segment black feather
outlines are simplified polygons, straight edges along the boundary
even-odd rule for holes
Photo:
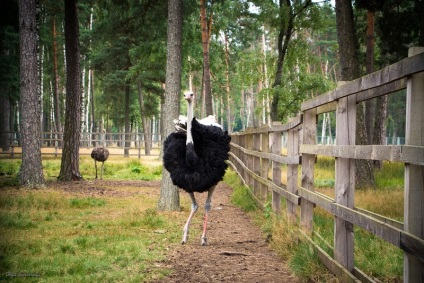
[[[192,128],[193,144],[186,145],[186,134],[182,132],[175,132],[170,134],[164,142],[164,157],[163,155],[164,166],[170,173],[173,184],[183,189],[188,192],[203,192],[208,190],[222,180],[228,166],[225,161],[228,159],[229,145],[231,139],[229,135],[220,128],[215,126],[206,126],[201,124],[194,118],[192,122]]]

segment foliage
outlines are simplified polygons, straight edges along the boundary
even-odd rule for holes
[[[4,50],[0,54],[0,85],[2,90],[0,94],[6,96],[9,101],[14,102],[18,100],[19,96],[19,49],[18,18],[13,17],[14,13],[17,9],[17,1],[3,1],[1,9],[4,11],[14,11],[6,14],[8,15],[5,17],[1,16],[0,25],[1,26],[0,33],[0,50]]]

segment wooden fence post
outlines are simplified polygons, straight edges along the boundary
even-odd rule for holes
[[[299,142],[298,127],[293,128],[288,131],[288,136],[287,153],[288,157],[299,156]],[[287,190],[292,193],[297,195],[298,191],[298,164],[289,164],[287,168]],[[287,200],[287,212],[290,217],[295,218],[296,214],[297,204]]]
[[[251,132],[251,128],[247,128],[249,129],[246,129],[245,141],[246,141],[245,145],[245,149],[252,150],[253,146],[253,135],[249,132]],[[249,154],[245,154],[246,158],[245,166],[251,170],[252,170],[253,166],[253,156]],[[250,175],[246,169],[245,175],[245,179],[248,186],[248,187],[252,189],[252,193],[253,191],[253,177],[251,176]]]
[[[256,197],[261,201],[262,201],[261,197],[260,188],[260,183],[257,179],[253,179],[253,191]],[[260,165],[261,167],[260,161],[260,157],[254,156],[253,159],[253,170],[259,177],[260,175],[260,169],[261,171]],[[259,152],[260,148],[260,135],[259,133],[255,133],[254,135],[253,133],[253,150],[257,152]]]
[[[336,116],[336,145],[355,145],[356,121],[356,94],[342,98],[337,101]],[[350,208],[354,208],[355,173],[355,160],[346,158],[336,158],[335,163],[336,174],[335,179],[335,202]],[[334,249],[334,258],[350,272],[353,272],[354,266],[354,241],[353,224],[335,216]]]
[[[272,153],[277,155],[281,155],[282,139],[282,133],[279,131],[274,131],[276,132],[272,132],[271,141],[271,149]],[[272,173],[273,171],[272,177],[273,183],[277,185],[277,186],[281,186],[281,164],[275,161],[272,161]],[[272,205],[273,211],[277,214],[281,213],[281,195],[277,193],[274,191],[272,191]],[[279,122],[273,122],[273,126],[277,125],[281,125],[281,123]]]
[[[405,163],[404,204],[404,230],[424,240],[424,166]],[[406,129],[406,145],[424,146],[424,94],[424,72],[410,76],[407,81]],[[424,263],[417,258],[404,252],[404,282],[424,282]],[[413,47],[409,49],[408,56],[412,56],[424,52],[424,47]]]
[[[244,177],[243,168],[243,167],[240,163],[235,161],[235,163],[238,169],[240,176]],[[235,135],[235,143],[239,146],[241,146],[241,139],[242,137],[239,133]],[[241,151],[238,147],[237,149],[235,149],[236,156],[239,157],[240,160],[243,161],[243,156]]]
[[[305,111],[303,118],[303,144],[316,144],[316,108],[312,108],[312,109]],[[301,183],[303,188],[308,189],[306,190],[314,191],[314,175],[315,155],[309,154],[302,154],[302,178]],[[307,232],[312,232],[313,216],[314,204],[306,199],[302,198],[301,201],[301,226],[306,229]]]
[[[265,158],[261,158],[261,177],[268,180],[269,163],[269,159]],[[262,147],[261,151],[265,153],[269,153],[269,132],[265,132],[267,133],[262,133]],[[261,188],[261,199],[265,202],[267,201],[268,197],[268,186],[262,183]]]
[[[246,165],[246,155],[240,148],[239,153],[239,157],[242,162],[240,173],[242,177],[243,178],[246,185],[247,185],[247,183],[245,171],[243,167],[244,166]],[[239,146],[242,148],[246,147],[245,146],[245,141],[246,135],[245,133],[241,133],[239,137]]]

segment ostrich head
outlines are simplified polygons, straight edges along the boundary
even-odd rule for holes
[[[189,103],[193,101],[194,97],[194,93],[192,91],[188,91],[184,93],[184,97]]]

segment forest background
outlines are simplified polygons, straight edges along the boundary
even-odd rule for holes
[[[278,121],[284,122],[299,111],[301,102],[333,88],[341,78],[341,73],[335,9],[329,1],[250,1],[240,0],[202,1],[183,0],[182,52],[182,89],[191,89],[196,93],[195,116],[200,117],[213,114],[229,133]],[[132,0],[123,1],[99,0],[95,1],[80,1],[76,8],[79,32],[76,39],[80,52],[77,83],[81,86],[78,96],[80,132],[104,132],[145,133],[146,137],[161,133],[164,112],[167,47],[168,1]],[[385,1],[346,1],[353,5],[355,32],[358,42],[352,48],[357,51],[361,75],[372,72],[406,57],[409,46],[424,46],[423,0],[389,0]],[[39,121],[42,132],[64,132],[66,117],[66,103],[72,84],[67,85],[68,67],[67,57],[65,4],[72,1],[39,0],[36,4],[36,42],[38,80],[35,87],[40,109],[32,121]],[[0,60],[0,146],[4,152],[8,150],[11,132],[21,132],[21,115],[31,110],[22,107],[19,37],[19,0],[1,1]],[[369,143],[383,143],[382,137],[402,137],[404,133],[405,96],[403,92],[391,97],[367,102],[362,109]],[[334,121],[330,115],[323,115],[318,122],[323,135],[332,136]],[[383,121],[385,126],[378,129],[376,121]],[[181,103],[181,114],[185,106]]]

